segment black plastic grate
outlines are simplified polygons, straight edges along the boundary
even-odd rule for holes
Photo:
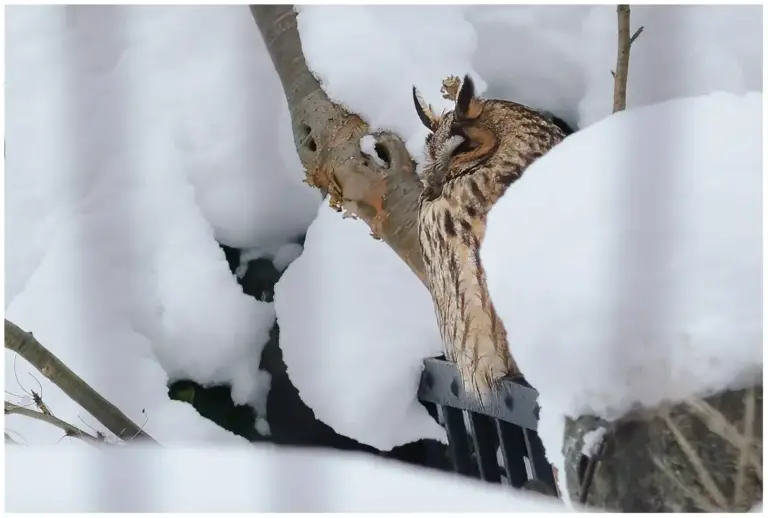
[[[538,423],[539,408],[537,402],[538,393],[528,385],[509,379],[502,379],[498,388],[482,406],[477,399],[465,395],[458,370],[453,363],[440,358],[430,358],[425,361],[418,393],[419,401],[432,408],[446,431],[449,443],[449,450],[454,471],[460,474],[490,482],[505,483],[517,488],[523,487],[540,488],[549,494],[556,495],[557,491],[552,468],[546,459],[543,446],[536,430]]]

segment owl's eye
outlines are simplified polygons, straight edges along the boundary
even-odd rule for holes
[[[463,153],[467,153],[477,149],[478,145],[469,139],[465,139],[456,149],[455,148],[451,154],[452,158],[453,157],[457,156]]]

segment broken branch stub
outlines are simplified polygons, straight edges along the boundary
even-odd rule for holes
[[[288,102],[297,153],[306,171],[306,182],[328,195],[331,206],[360,218],[370,226],[373,235],[383,240],[399,255],[419,278],[424,282],[424,269],[416,229],[418,202],[421,185],[415,173],[415,166],[402,141],[393,134],[385,132],[375,134],[376,145],[382,164],[368,158],[361,152],[360,139],[369,132],[368,125],[358,116],[331,101],[308,68],[302,50],[295,12],[292,5],[251,5],[250,10],[258,27],[279,77]]]
[[[453,76],[453,75],[446,78],[442,81],[441,93],[443,94],[443,98],[448,100],[455,101],[457,97],[461,84],[461,79],[457,76]]]

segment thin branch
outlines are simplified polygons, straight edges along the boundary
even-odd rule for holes
[[[740,451],[747,447],[749,452],[748,459],[757,477],[762,481],[762,463],[760,454],[756,451],[757,447],[752,436],[742,435],[735,426],[728,421],[723,414],[704,400],[698,399],[693,399],[686,402],[687,407],[695,414],[707,425],[708,429],[730,443],[733,446]]]
[[[32,334],[25,331],[6,319],[5,324],[5,348],[15,352],[24,358],[47,378],[56,385],[69,397],[92,415],[116,436],[123,439],[123,433],[128,437],[133,437],[156,443],[154,439],[132,421],[116,407],[97,392],[41,344]]]
[[[629,5],[617,5],[618,25],[618,45],[616,71],[612,73],[614,80],[614,92],[613,113],[626,109],[627,86],[629,65],[630,49],[632,45],[645,28],[641,26],[630,38],[630,9]]]
[[[24,437],[20,433],[15,430],[8,428],[5,429],[5,434],[7,438],[13,441],[17,444],[24,446],[28,446],[28,443]],[[15,439],[11,436],[11,432],[19,438]]]
[[[589,458],[584,474],[584,478],[580,487],[579,496],[579,503],[586,504],[588,497],[598,464],[605,451],[608,432],[600,439],[600,443],[597,449]]]
[[[6,431],[5,433],[5,442],[8,443],[19,445],[21,445],[21,443],[12,438]]]
[[[78,414],[78,418],[82,423],[93,431],[98,439],[107,441],[106,440],[106,435],[89,424],[80,416]]]
[[[741,507],[746,496],[744,488],[747,466],[749,462],[755,417],[755,399],[754,388],[750,387],[745,394],[744,440],[739,452],[739,457],[737,467],[736,479],[734,483],[734,488],[733,503],[735,509]]]
[[[4,413],[21,415],[47,423],[57,427],[65,432],[66,436],[79,439],[93,446],[101,448],[106,444],[103,441],[60,419],[52,415],[30,409],[5,401]]]
[[[723,510],[718,508],[703,495],[693,490],[682,482],[679,477],[675,476],[669,468],[656,457],[652,457],[652,461],[662,473],[680,489],[698,506],[700,510],[707,512],[723,512]]]
[[[675,424],[667,412],[664,412],[661,416],[666,425],[671,432],[676,441],[698,477],[699,481],[712,499],[720,509],[727,509],[727,502],[725,497],[720,490],[712,477],[705,467],[700,457],[693,446]]]

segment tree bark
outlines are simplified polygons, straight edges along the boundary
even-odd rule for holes
[[[645,27],[641,26],[630,38],[630,5],[617,5],[618,31],[618,39],[617,62],[616,69],[613,73],[614,81],[614,90],[613,113],[624,110],[626,106],[628,74],[629,70],[630,52],[632,45],[643,31]]]
[[[364,220],[371,229],[373,235],[387,243],[406,263],[419,278],[424,281],[424,269],[416,229],[418,197],[421,191],[421,184],[416,176],[414,164],[402,141],[393,133],[379,132],[374,134],[378,143],[377,152],[384,163],[381,167],[361,153],[359,140],[369,132],[368,125],[359,117],[330,100],[308,68],[302,51],[296,15],[292,5],[250,5],[250,11],[260,31],[280,80],[289,106],[295,145],[300,159],[306,171],[306,182],[330,195],[330,206]]]
[[[614,78],[614,98],[613,113],[626,109],[626,93],[628,74],[630,46],[630,9],[629,5],[617,5],[618,23],[618,40],[617,63]]]

